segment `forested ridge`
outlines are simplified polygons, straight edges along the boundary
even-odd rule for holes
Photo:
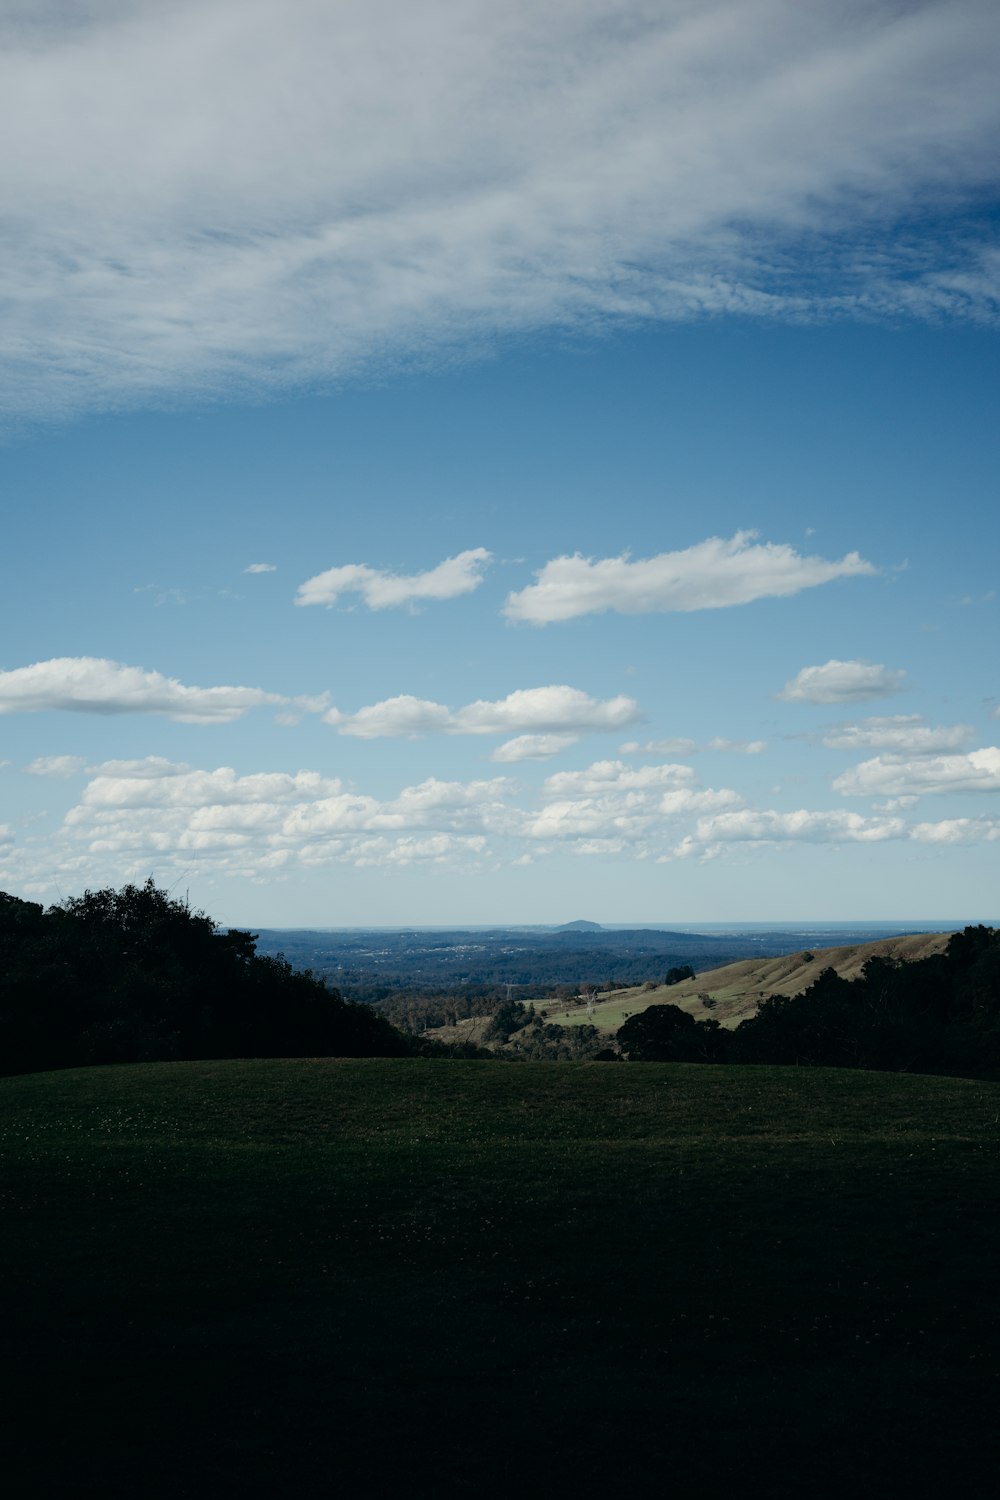
[[[9,1074],[108,1062],[283,1056],[398,1056],[413,1051],[412,1044],[368,1006],[351,1004],[309,972],[297,972],[283,957],[258,955],[253,933],[221,929],[209,917],[170,897],[150,880],[144,885],[90,892],[47,909],[0,892],[0,1073]]]
[[[728,1033],[712,1018],[700,1021],[671,1004],[652,1006],[627,1020],[617,1033],[618,1046],[628,1059],[812,1065],[987,1076],[1000,1071],[1000,930],[980,925],[953,934],[945,951],[908,963],[881,956],[869,959],[858,978],[847,980],[828,967],[800,996],[766,996],[756,1014]]]

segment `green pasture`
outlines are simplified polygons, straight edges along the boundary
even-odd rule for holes
[[[160,1497],[553,1494],[682,1496],[996,1493],[1000,1202],[1000,1086],[963,1080],[838,1071],[670,1065],[311,1060],[121,1066],[0,1079],[3,1318],[12,1388],[5,1404],[4,1489],[13,1496]]]
[[[684,986],[658,986],[650,991],[642,987],[614,992],[609,999],[596,1002],[590,1015],[586,1005],[568,1005],[551,1002],[534,1002],[537,1009],[549,1023],[567,1026],[592,1025],[609,1035],[615,1034],[629,1017],[654,1005],[672,1004],[690,1013],[698,1020],[714,1018],[724,1025],[736,1025],[756,1008],[747,1004],[743,991],[737,985],[711,990],[702,983],[702,992],[707,993],[716,1001],[716,1007],[704,1007],[693,981]]]
[[[658,998],[653,994],[645,995],[638,991],[628,999],[622,999],[616,996],[614,1000],[596,1003],[590,1015],[586,1006],[553,1008],[536,1004],[536,1008],[543,1014],[546,1022],[567,1026],[592,1025],[604,1032],[611,1034],[617,1031],[629,1015],[645,1009],[652,1003],[670,1003],[664,998]]]

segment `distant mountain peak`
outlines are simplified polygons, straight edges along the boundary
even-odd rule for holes
[[[602,930],[601,925],[596,922],[582,919],[559,925],[555,930],[562,931],[593,931]]]

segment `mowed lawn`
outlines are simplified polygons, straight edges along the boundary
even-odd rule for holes
[[[0,1080],[5,1361],[14,1378],[5,1403],[4,1491],[13,1496],[175,1497],[563,1493],[582,1495],[995,1495],[1000,1474],[998,1335],[1000,1220],[1000,1084],[842,1071],[661,1065],[311,1060],[121,1066]]]

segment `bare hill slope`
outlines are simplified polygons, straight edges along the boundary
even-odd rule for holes
[[[824,969],[832,968],[845,979],[857,978],[868,958],[879,956],[911,962],[945,950],[951,933],[931,933],[889,938],[866,943],[797,952],[779,957],[744,960],[697,974],[695,978],[670,986],[640,987],[619,991],[593,1007],[592,1016],[585,1007],[568,1007],[556,1002],[538,1006],[550,1021],[565,1024],[592,1024],[607,1032],[615,1032],[627,1017],[656,1004],[675,1004],[700,1020],[712,1016],[729,1029],[755,1013],[762,999],[770,995],[794,996],[808,988]]]

